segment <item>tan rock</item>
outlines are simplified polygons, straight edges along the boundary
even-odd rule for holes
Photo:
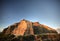
[[[13,34],[17,36],[22,35],[22,36],[25,35],[31,35],[44,33],[57,33],[56,29],[55,31],[54,29],[42,24],[39,24],[39,22],[31,22],[27,20],[24,19],[19,22],[12,25],[11,25],[3,30],[3,33],[6,34]]]
[[[15,31],[11,32],[16,35],[24,35],[24,31],[25,32],[27,28],[27,25],[26,20],[25,22],[24,20],[20,22],[21,23],[17,25],[19,26],[13,30]]]

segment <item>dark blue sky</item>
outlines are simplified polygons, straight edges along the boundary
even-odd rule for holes
[[[58,0],[6,0],[4,1],[0,1],[1,2],[0,13],[1,11],[0,18],[0,27],[2,28],[3,27],[4,28],[10,25],[20,21],[20,20],[24,19],[29,20],[34,22],[37,21],[41,23],[42,24],[44,24],[54,28],[56,28],[60,26],[60,1]]]

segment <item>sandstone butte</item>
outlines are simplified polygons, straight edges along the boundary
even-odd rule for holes
[[[19,22],[9,26],[3,30],[3,33],[7,35],[8,34],[12,34],[17,36],[22,35],[22,36],[25,35],[32,35],[45,33],[57,33],[57,31],[56,30],[45,25],[41,24],[38,22],[32,22],[24,19]]]

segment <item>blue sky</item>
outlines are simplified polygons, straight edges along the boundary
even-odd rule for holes
[[[0,1],[1,2],[0,13],[1,11],[0,18],[0,28],[5,28],[10,25],[20,21],[20,20],[24,19],[29,20],[33,22],[37,21],[41,23],[42,24],[44,24],[53,28],[57,28],[60,27],[60,22],[59,24],[60,20],[60,1],[58,0],[3,0],[5,1]]]

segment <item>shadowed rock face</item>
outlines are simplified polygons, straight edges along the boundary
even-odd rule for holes
[[[21,19],[21,21],[10,26],[4,29],[3,32],[5,34],[13,34],[17,36],[22,35],[22,36],[25,35],[31,35],[44,33],[57,33],[56,30],[53,29],[45,25],[41,24],[38,23],[40,22],[31,22],[23,19],[22,21]]]

